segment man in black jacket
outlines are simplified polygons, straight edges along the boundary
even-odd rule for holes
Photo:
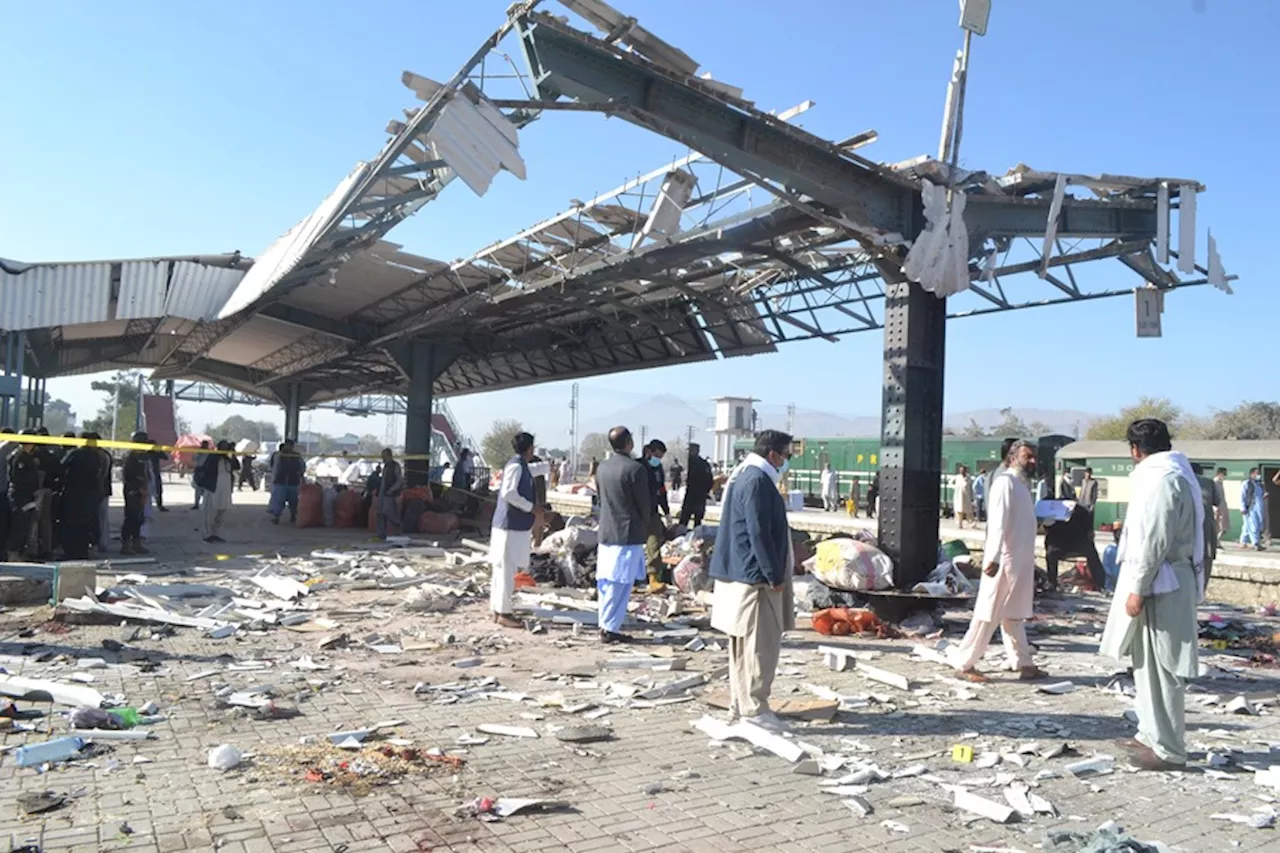
[[[629,429],[619,426],[610,431],[608,438],[614,452],[597,468],[595,476],[600,509],[597,558],[597,578],[600,638],[605,643],[627,642],[630,638],[620,632],[626,616],[626,606],[632,586],[645,577],[645,547],[653,504],[648,475],[643,465],[632,457],[634,442]]]
[[[302,456],[296,451],[294,439],[286,439],[281,445],[275,457],[272,467],[272,484],[269,511],[272,516],[272,523],[277,525],[286,505],[290,508],[290,522],[296,522],[299,490],[305,471],[305,463]]]
[[[661,557],[661,547],[665,540],[665,524],[669,523],[670,513],[662,461],[666,451],[666,444],[654,438],[644,447],[642,459],[647,474],[651,505],[645,549],[648,576],[652,590],[661,589],[667,573]]]
[[[40,485],[40,471],[33,444],[22,444],[11,455],[8,461],[8,497],[10,508],[10,524],[7,545],[8,558],[11,563],[25,560],[36,512],[37,495]],[[32,435],[34,431],[24,430],[22,435]]]
[[[61,512],[60,523],[60,541],[66,556],[71,559],[88,559],[91,544],[97,544],[93,537],[97,527],[102,485],[101,458],[98,449],[90,446],[72,448],[63,459],[63,488],[59,500]]]
[[[121,555],[145,554],[149,552],[141,543],[141,531],[149,490],[149,474],[150,466],[149,451],[133,449],[127,452],[124,458],[122,469],[124,500],[124,519],[121,532],[122,545]],[[132,437],[131,442],[142,444],[150,443],[146,432],[138,431]]]
[[[692,521],[695,526],[701,525],[704,519],[707,501],[713,487],[714,477],[711,465],[700,456],[700,445],[691,442],[689,449],[687,476],[687,483],[682,501],[678,523],[682,528]]]

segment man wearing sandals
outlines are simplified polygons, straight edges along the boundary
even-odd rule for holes
[[[1126,436],[1135,466],[1129,478],[1129,502],[1119,549],[1120,571],[1099,652],[1132,667],[1138,723],[1137,738],[1122,743],[1136,769],[1155,771],[1185,769],[1187,757],[1185,699],[1188,681],[1199,676],[1196,605],[1203,599],[1206,540],[1205,509],[1199,481],[1185,455],[1172,449],[1168,425],[1153,418],[1132,422]]]
[[[981,681],[986,679],[976,668],[986,652],[996,627],[1000,626],[1009,668],[1018,671],[1020,680],[1034,680],[1046,674],[1033,663],[1032,650],[1025,633],[1025,620],[1032,616],[1035,582],[1035,550],[1037,523],[1030,479],[1036,470],[1035,449],[1027,441],[1014,441],[1004,457],[1004,466],[993,478],[987,494],[988,525],[982,562],[983,572],[970,627],[962,642],[951,655],[951,661],[961,676],[969,680]]]

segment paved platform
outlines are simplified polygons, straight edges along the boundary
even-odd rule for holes
[[[603,650],[590,634],[551,625],[541,634],[494,629],[481,600],[444,614],[405,613],[402,591],[329,589],[307,599],[353,640],[347,649],[321,649],[319,635],[270,628],[216,641],[187,628],[166,637],[142,633],[125,653],[106,650],[102,641],[122,638],[121,627],[48,625],[48,608],[0,611],[0,663],[13,673],[70,675],[78,658],[103,657],[108,667],[89,671],[97,690],[122,693],[131,704],[155,699],[167,717],[149,741],[122,744],[90,761],[42,773],[0,758],[0,837],[32,838],[43,828],[46,853],[177,853],[336,853],[434,851],[687,851],[701,853],[873,851],[1034,850],[1050,827],[1089,829],[1114,819],[1139,838],[1162,841],[1186,853],[1274,849],[1275,832],[1211,818],[1218,813],[1251,813],[1280,797],[1234,766],[1214,778],[1202,772],[1204,750],[1232,750],[1236,765],[1280,764],[1280,680],[1275,669],[1248,669],[1199,682],[1191,706],[1188,731],[1197,762],[1184,773],[1073,777],[1062,768],[1073,759],[1034,757],[985,769],[951,760],[953,744],[1013,756],[1021,745],[1068,742],[1083,756],[1118,753],[1111,739],[1132,734],[1125,697],[1102,689],[1114,666],[1093,654],[1106,600],[1090,596],[1049,603],[1030,629],[1040,664],[1075,690],[1049,696],[1008,677],[963,688],[942,668],[910,656],[911,640],[824,639],[804,628],[788,635],[774,696],[795,699],[809,696],[808,683],[861,699],[830,721],[795,725],[794,740],[875,762],[890,773],[921,763],[932,776],[907,775],[872,784],[865,795],[875,811],[862,818],[786,761],[736,742],[715,747],[689,724],[709,710],[699,701],[649,708],[615,708],[599,721],[612,727],[613,740],[577,747],[556,741],[547,727],[584,722],[577,716],[504,695],[441,704],[413,688],[490,677],[508,691],[600,702],[606,682],[663,682],[687,674],[620,670],[575,684],[556,675],[638,650]],[[238,495],[220,549],[198,541],[196,513],[180,509],[158,516],[150,543],[159,570],[194,571],[200,583],[243,576],[258,565],[243,553],[306,554],[316,547],[359,543],[361,533],[272,526],[261,493]],[[465,758],[463,768],[418,769],[386,785],[342,787],[305,779],[305,764],[279,764],[280,750],[381,721],[397,721],[385,734]],[[957,811],[939,782],[983,782],[972,791],[1003,803],[996,774],[1028,782],[1060,812],[1002,826]],[[493,824],[454,814],[459,805],[483,796],[545,797],[570,803],[567,812],[520,814]],[[292,719],[258,719],[241,709],[220,709],[214,693],[224,684],[239,689],[270,683],[302,714]],[[834,643],[875,656],[872,665],[910,677],[909,691],[825,668],[816,646]],[[46,790],[72,795],[68,805],[43,815],[24,818],[16,806],[19,795]],[[534,727],[535,740],[490,735],[486,744],[461,747],[457,738],[492,723]],[[225,742],[253,754],[241,768],[223,774],[206,766],[207,750]],[[687,672],[715,673],[727,662],[723,651],[681,652],[676,645],[664,654],[687,659]],[[1226,715],[1222,705],[1237,693],[1253,697],[1261,716]],[[360,642],[375,633],[413,647],[400,655],[381,654]],[[959,638],[968,615],[954,612],[946,624],[947,637]],[[44,735],[0,733],[5,750]],[[453,660],[482,657],[479,667],[458,669]],[[232,666],[263,660],[263,670],[237,672]],[[299,670],[292,664],[305,656],[322,670]],[[1239,663],[1235,657],[1207,653],[1209,660]]]

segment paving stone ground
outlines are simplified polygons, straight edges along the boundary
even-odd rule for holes
[[[943,787],[922,777],[875,783],[867,795],[875,812],[862,818],[781,759],[737,743],[713,745],[689,723],[709,710],[699,701],[648,709],[616,709],[604,719],[616,733],[612,741],[573,748],[546,734],[546,726],[576,721],[559,710],[491,698],[440,705],[412,687],[493,675],[507,690],[598,698],[599,692],[539,677],[609,657],[584,631],[504,632],[509,644],[495,651],[485,640],[496,632],[480,601],[448,614],[399,613],[403,592],[320,591],[311,598],[355,640],[380,632],[433,641],[452,631],[460,641],[440,649],[385,656],[359,646],[328,651],[317,648],[317,635],[277,629],[216,641],[191,630],[132,644],[159,667],[147,673],[102,649],[102,639],[120,637],[120,626],[75,626],[18,638],[21,628],[42,623],[49,611],[23,608],[0,614],[0,657],[10,671],[66,677],[74,666],[30,663],[24,652],[48,650],[74,657],[104,656],[113,666],[94,672],[98,691],[124,693],[131,704],[155,699],[167,716],[151,741],[118,744],[104,755],[45,773],[0,761],[0,846],[10,833],[20,842],[44,831],[44,851],[251,852],[263,851],[710,851],[968,851],[973,845],[1031,851],[1051,826],[1089,829],[1113,819],[1137,836],[1188,851],[1277,850],[1277,834],[1210,818],[1222,812],[1249,813],[1269,796],[1246,771],[1211,779],[1198,759],[1184,774],[1142,774],[1125,771],[1080,780],[1063,773],[1064,758],[980,770],[950,759],[954,743],[1006,752],[1025,742],[1054,743],[1043,727],[1056,724],[1079,752],[1118,754],[1112,740],[1133,734],[1123,715],[1128,700],[1100,689],[1114,668],[1093,654],[1105,609],[1103,598],[1063,598],[1032,627],[1040,661],[1057,679],[1075,682],[1075,692],[1053,697],[1005,677],[971,689],[975,699],[956,699],[946,671],[910,656],[911,640],[838,640],[839,645],[879,654],[873,664],[911,677],[911,692],[825,669],[815,646],[830,642],[805,629],[788,636],[775,696],[805,697],[804,683],[875,697],[866,707],[841,713],[830,723],[798,724],[794,737],[829,752],[859,751],[889,772],[921,759],[938,778],[956,781],[1007,772],[1029,782],[1042,770],[1058,771],[1034,789],[1061,813],[1002,826],[957,812]],[[283,746],[384,720],[401,720],[390,734],[465,757],[462,770],[442,767],[401,777],[393,784],[351,790],[303,780],[300,771],[282,772],[266,755]],[[303,554],[315,547],[358,541],[358,533],[271,526],[260,493],[238,495],[222,547],[207,546],[196,537],[197,514],[181,509],[159,516],[149,545],[160,562],[173,569],[197,568],[200,582],[249,571],[242,554],[258,551]],[[1280,764],[1280,709],[1274,704],[1258,716],[1228,715],[1197,700],[1191,703],[1189,740],[1197,750],[1231,747],[1243,764]],[[270,683],[303,713],[294,719],[263,720],[217,707],[212,688],[221,682],[240,688]],[[454,814],[459,805],[480,796],[548,797],[572,803],[570,812],[516,815],[496,824]],[[1195,690],[1229,699],[1240,692],[1264,703],[1280,689],[1276,670],[1252,669],[1246,679],[1202,679]],[[456,739],[484,722],[531,726],[543,733],[538,739],[491,738],[486,745],[458,748]],[[74,795],[69,805],[41,817],[21,817],[18,795],[47,789]],[[261,756],[226,774],[206,767],[207,751],[224,742]],[[712,671],[725,663],[722,651],[689,653],[690,670]],[[668,679],[677,675],[623,671],[595,680]],[[273,661],[266,671],[228,672],[229,664],[253,659]],[[305,654],[331,668],[301,673],[288,664]],[[449,665],[478,648],[485,663],[465,671]],[[44,738],[39,734],[2,734],[5,748]],[[949,614],[948,636],[959,636],[967,614]],[[888,801],[909,793],[925,802],[896,809]],[[166,493],[175,509],[190,496],[175,484]],[[1001,802],[1001,788],[972,789]],[[892,820],[909,828],[902,834],[880,822]]]

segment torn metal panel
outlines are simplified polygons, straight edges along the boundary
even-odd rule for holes
[[[1196,272],[1195,257],[1196,229],[1196,209],[1197,191],[1195,186],[1184,184],[1179,187],[1179,231],[1178,268],[1180,272],[1191,274]]]
[[[1156,261],[1162,265],[1167,265],[1169,261],[1169,232],[1170,220],[1169,187],[1168,182],[1163,181],[1158,184],[1157,196]]]
[[[1064,175],[1060,174],[1056,177],[1048,216],[1041,256],[1040,278],[1045,278],[1047,274],[1048,264],[1057,235],[1058,223],[1065,197],[1066,187],[1069,179]]]
[[[518,150],[518,135],[516,126],[477,90],[467,89],[449,100],[426,135],[436,158],[444,161],[464,183],[478,195],[484,196],[497,172],[505,168],[521,179],[526,178],[525,164]]]
[[[667,175],[662,184],[641,232],[641,237],[650,237],[655,234],[668,237],[680,230],[681,217],[696,185],[697,179],[690,171],[674,170]]]

